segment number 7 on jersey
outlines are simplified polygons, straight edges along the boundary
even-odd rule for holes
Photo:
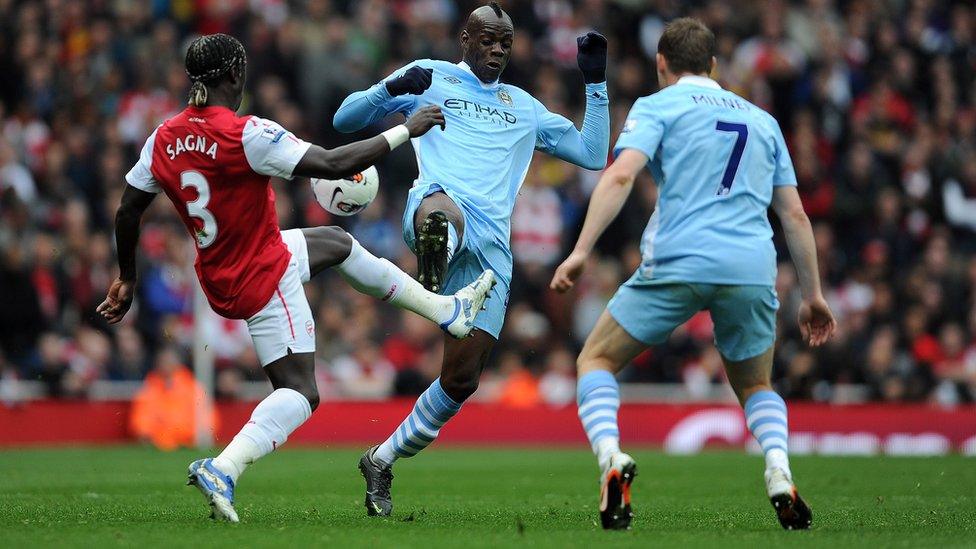
[[[748,129],[746,124],[717,121],[716,126],[716,131],[729,132],[735,132],[737,137],[730,156],[719,188],[717,194],[719,196],[726,196],[731,192],[731,188],[740,163],[741,159],[748,136]]]

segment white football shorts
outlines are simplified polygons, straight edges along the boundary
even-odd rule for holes
[[[310,278],[310,271],[307,244],[301,229],[292,229],[281,232],[282,239],[291,253],[289,264],[269,302],[256,314],[246,321],[251,336],[261,365],[266,366],[290,353],[307,353],[315,351],[315,322],[303,286]]]

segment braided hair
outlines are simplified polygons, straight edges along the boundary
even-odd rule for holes
[[[199,37],[192,42],[187,51],[185,61],[185,71],[192,83],[189,93],[188,104],[192,106],[201,107],[206,105],[208,97],[208,87],[218,84],[231,72],[243,69],[246,65],[246,53],[244,47],[238,39],[226,34],[219,33]]]

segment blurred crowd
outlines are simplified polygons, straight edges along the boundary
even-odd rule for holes
[[[581,121],[583,85],[575,63],[577,35],[594,28],[610,37],[609,79],[614,137],[635,98],[658,90],[653,58],[665,22],[680,15],[700,16],[718,36],[718,81],[776,115],[788,141],[806,208],[814,223],[823,277],[839,323],[838,336],[822,350],[810,351],[801,342],[794,321],[799,298],[796,279],[779,233],[780,343],[773,377],[787,398],[838,401],[851,384],[866,387],[867,398],[888,401],[968,402],[976,395],[976,10],[971,2],[944,0],[779,0],[748,2],[654,0],[502,0],[517,28],[513,56],[502,80],[529,90],[552,110]],[[116,272],[112,222],[127,173],[151,129],[184,106],[188,84],[182,64],[187,42],[200,33],[226,32],[241,38],[248,50],[248,87],[242,112],[272,118],[304,138],[330,147],[351,140],[331,128],[331,116],[342,99],[416,58],[460,59],[456,36],[461,21],[478,2],[437,0],[0,0],[0,352],[0,379],[40,380],[53,397],[84,398],[95,380],[142,380],[152,368],[172,370],[174,361],[187,362],[195,330],[201,330],[217,359],[216,397],[237,398],[243,381],[264,379],[243,324],[210,315],[203,326],[193,327],[193,247],[168,200],[157,199],[147,214],[140,247],[140,285],[136,305],[121,326],[110,329],[92,314]],[[638,238],[656,199],[651,179],[643,175],[625,211],[609,230],[578,289],[567,297],[546,289],[552,271],[574,241],[598,175],[540,154],[531,166],[514,215],[512,237],[516,263],[508,320],[478,396],[520,406],[573,402],[575,355],[614,290],[639,264]],[[419,393],[439,371],[442,334],[431,324],[355,292],[336,277],[326,274],[306,286],[317,322],[320,387],[324,395],[368,399]],[[374,204],[354,218],[332,219],[312,199],[306,180],[274,181],[282,228],[340,223],[375,253],[416,270],[399,234],[402,205],[416,170],[412,151],[402,147],[378,165],[383,189]],[[643,354],[622,375],[624,381],[682,383],[691,397],[705,395],[722,380],[721,361],[711,343],[709,316],[701,313],[674,334],[670,342]],[[381,125],[356,136],[375,135]]]

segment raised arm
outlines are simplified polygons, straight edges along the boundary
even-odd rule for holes
[[[586,106],[582,128],[578,131],[568,119],[545,109],[539,102],[536,107],[539,120],[539,129],[538,138],[539,148],[561,159],[587,169],[598,170],[605,167],[609,149],[610,131],[609,104],[605,74],[607,63],[607,39],[598,33],[592,32],[578,38],[578,63],[584,77]]]
[[[603,168],[606,164],[608,154],[610,135],[610,122],[606,83],[586,85],[586,107],[583,124],[579,131],[574,127],[568,129],[559,139],[551,152],[553,156],[590,170],[598,170]]]
[[[605,171],[592,194],[583,227],[573,251],[557,269],[550,284],[551,288],[562,293],[571,289],[582,272],[586,262],[597,241],[622,208],[632,189],[635,178],[648,161],[648,157],[641,151],[634,149],[624,149],[615,162]]]
[[[119,277],[111,284],[106,299],[95,309],[110,324],[115,324],[122,319],[131,306],[137,280],[136,253],[140,235],[141,218],[157,194],[138,189],[130,184],[127,184],[123,193],[120,206],[115,217],[115,232],[119,269]]]
[[[783,227],[787,243],[798,277],[803,301],[798,314],[798,320],[802,336],[812,346],[817,346],[827,341],[835,331],[836,323],[828,305],[823,296],[819,274],[815,242],[810,221],[804,210],[796,186],[778,186],[774,188],[772,205]]]
[[[334,149],[327,149],[312,144],[293,170],[292,175],[333,179],[351,175],[369,167],[394,148],[404,143],[410,138],[422,135],[435,126],[445,127],[445,117],[438,106],[429,106],[418,110],[403,124],[386,131],[375,137],[341,146]]]
[[[394,112],[408,112],[415,106],[416,96],[422,93],[431,86],[433,70],[414,65],[402,71],[399,75],[395,73],[366,90],[355,92],[346,98],[334,115],[333,126],[337,131],[348,133],[362,129]]]

